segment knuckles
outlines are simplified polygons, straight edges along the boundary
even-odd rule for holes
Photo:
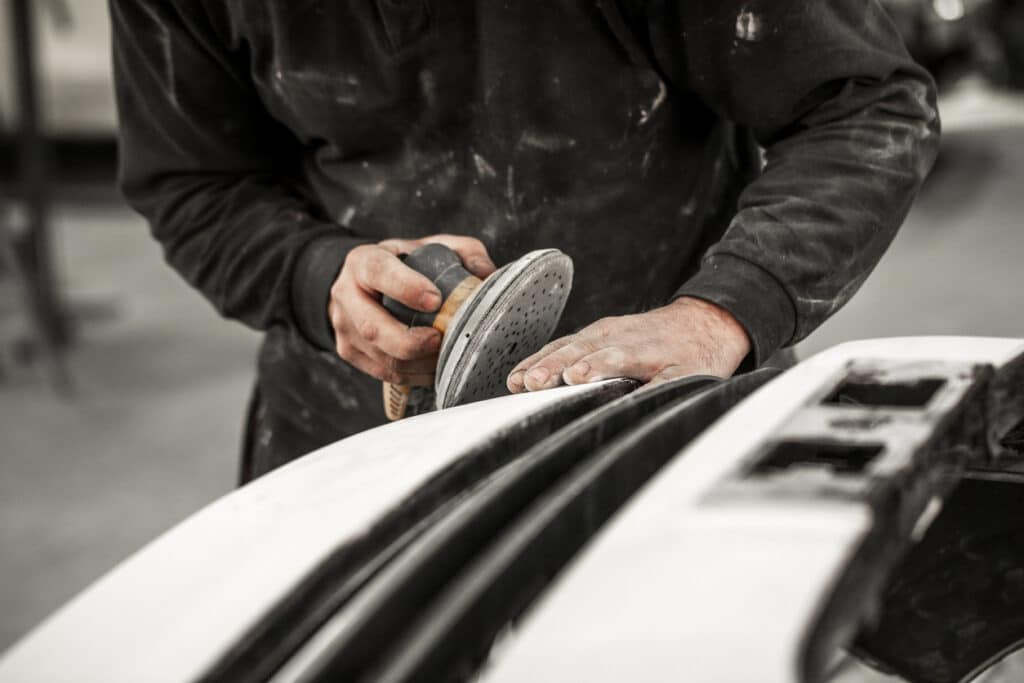
[[[371,256],[369,253],[366,258],[360,262],[360,267],[363,277],[363,283],[371,286],[378,282],[382,274],[382,259],[376,258],[377,254],[375,253]]]
[[[376,325],[370,321],[363,321],[359,326],[359,334],[364,339],[371,342],[376,340],[379,334],[379,331]]]
[[[343,302],[346,296],[346,292],[349,288],[349,283],[347,275],[344,270],[343,270],[337,279],[335,280],[330,289],[330,295],[332,304],[335,302]]]
[[[336,351],[341,358],[350,361],[354,354],[354,347],[344,336],[338,335],[336,342]]]
[[[342,277],[338,277],[341,282],[347,273],[351,273],[355,280],[367,285],[377,280],[382,272],[382,255],[391,255],[387,251],[376,245],[361,245],[352,249],[346,256],[342,270]]]
[[[585,335],[586,337],[595,336],[599,339],[606,339],[615,333],[618,319],[614,317],[607,317],[598,320],[584,331],[590,334]]]
[[[430,337],[420,337],[408,331],[398,342],[395,346],[395,355],[398,360],[415,360],[423,356],[430,346]]]
[[[464,260],[474,257],[487,256],[487,249],[483,242],[479,239],[474,237],[462,235],[456,235],[448,233],[440,233],[424,239],[424,242],[436,241],[440,241],[447,244],[452,249],[460,253]]]
[[[343,262],[342,273],[347,269],[351,269],[358,263],[366,258],[367,253],[376,248],[372,245],[360,245],[351,249],[347,254]]]
[[[605,349],[601,370],[618,370],[625,367],[631,361],[630,356],[625,350],[618,346],[610,346]]]
[[[461,241],[463,242],[462,248],[467,251],[475,255],[482,255],[486,253],[486,247],[479,239],[471,237],[463,237]]]
[[[402,284],[401,291],[401,297],[404,303],[413,307],[418,307],[420,303],[420,299],[427,292],[424,288],[414,282],[407,281]]]
[[[579,336],[565,348],[564,353],[557,354],[563,356],[570,364],[583,357],[597,352],[600,348],[600,344],[587,336]]]

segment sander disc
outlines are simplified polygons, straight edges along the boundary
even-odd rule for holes
[[[531,252],[499,269],[488,278],[455,313],[443,338],[435,382],[436,402],[439,409],[495,397],[507,393],[506,377],[519,361],[537,351],[548,342],[560,319],[571,289],[573,273],[572,259],[557,249],[545,249]]]

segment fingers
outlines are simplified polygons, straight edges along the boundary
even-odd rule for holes
[[[527,389],[525,382],[525,378],[526,372],[544,358],[549,355],[570,344],[574,341],[574,336],[570,335],[555,340],[544,346],[537,352],[520,362],[510,373],[506,382],[507,387],[511,393],[519,393]]]
[[[563,384],[563,372],[578,361],[594,353],[596,348],[593,344],[577,336],[577,338],[537,362],[527,370],[523,380],[527,390],[534,391],[552,388]]]
[[[434,383],[437,357],[432,357],[430,366],[421,364],[416,366],[387,357],[375,357],[354,347],[342,357],[347,362],[364,373],[382,381],[405,386],[430,386]]]
[[[563,371],[565,384],[582,384],[619,377],[631,377],[635,379],[645,380],[658,370],[648,359],[634,351],[628,351],[619,346],[608,346],[588,355],[576,359]]]
[[[496,269],[483,243],[474,238],[443,234],[420,239],[388,239],[376,245],[364,245],[351,250],[332,289],[328,313],[335,331],[336,349],[340,357],[361,371],[387,382],[408,385],[426,385],[433,382],[441,334],[429,327],[408,328],[392,316],[380,303],[381,296],[387,296],[411,308],[425,312],[437,311],[441,304],[441,293],[426,277],[407,266],[397,256],[412,252],[429,242],[441,243],[456,252],[469,270],[478,277],[484,278]]]
[[[409,386],[431,386],[434,382],[438,356],[434,355],[413,361],[400,361],[391,357],[379,357],[375,359],[386,369],[385,375],[378,378],[391,383]]]
[[[391,378],[385,380],[393,383],[407,385],[429,385],[433,383],[438,359],[438,355],[434,354],[428,357],[412,361],[400,361],[392,357],[380,356],[375,358],[388,372],[387,376]]]
[[[433,366],[414,366],[410,364],[383,361],[354,347],[346,348],[344,354],[339,348],[339,355],[351,365],[364,373],[382,381],[405,386],[428,386],[433,384],[434,378]],[[432,360],[436,366],[436,355]]]
[[[486,247],[480,240],[471,237],[445,234],[440,234],[423,238],[422,243],[436,242],[444,245],[456,252],[468,270],[474,275],[482,279],[486,277],[496,270],[495,265],[489,256]]]
[[[404,239],[391,239],[380,242],[378,246],[397,256],[403,253],[409,253],[428,243],[437,243],[442,244],[457,253],[465,266],[472,274],[482,279],[494,272],[496,267],[489,255],[485,245],[478,239],[466,236],[446,234],[438,234],[414,240]]]
[[[368,375],[372,376],[378,379],[383,379],[389,375],[388,371],[383,365],[372,358],[367,354],[363,352],[346,342],[339,342],[337,346],[337,351],[340,357],[352,366]]]
[[[335,325],[336,352],[342,359],[363,372],[383,381],[406,385],[427,385],[432,383],[438,357],[436,351],[411,360],[401,360],[385,353],[368,341],[362,338],[352,327],[351,321],[342,314],[337,313],[339,307],[335,304],[331,308],[332,321]]]
[[[518,365],[506,381],[511,392],[544,390],[563,384],[580,384],[619,377],[629,377],[645,383],[657,384],[678,378],[696,375],[730,376],[750,349],[745,332],[732,330],[717,321],[722,314],[707,307],[684,302],[671,304],[645,313],[601,319],[573,335],[555,341]]]
[[[350,253],[340,274],[332,288],[328,312],[335,331],[336,349],[340,357],[358,369],[376,378],[393,383],[412,385],[432,383],[441,334],[432,328],[422,327],[408,328],[386,311],[377,299],[382,292],[396,298],[404,295],[408,306],[416,295],[437,293],[428,280],[403,264],[388,249],[373,246],[355,248]],[[394,243],[391,247],[397,251],[406,245]]]
[[[401,254],[409,254],[425,244],[423,241],[414,239],[406,239],[392,238],[380,242],[376,245],[397,256]]]
[[[354,287],[348,294],[339,299],[353,330],[364,343],[359,345],[365,351],[374,348],[399,360],[413,360],[422,358],[436,352],[440,348],[441,335],[437,330],[427,327],[407,327],[391,315],[380,303],[365,292]]]
[[[620,377],[629,377],[645,382],[666,368],[665,357],[670,345],[655,337],[659,332],[657,324],[646,324],[636,316],[602,319],[573,335],[555,341],[518,365],[506,381],[510,391],[538,391],[565,384],[574,385]]]
[[[379,293],[390,297],[411,308],[426,312],[436,311],[441,306],[441,294],[428,278],[402,263],[393,252],[378,245],[366,245],[354,248],[346,259],[343,271],[352,277],[357,285],[364,291],[374,296]]]
[[[620,377],[627,377],[645,381],[659,370],[656,362],[641,351],[634,349],[628,351],[618,346],[610,346],[579,358],[563,371],[564,381],[568,384],[573,385]]]

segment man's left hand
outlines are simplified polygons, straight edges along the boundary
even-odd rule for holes
[[[617,377],[627,377],[651,384],[690,375],[711,375],[725,378],[733,374],[750,350],[750,340],[743,328],[730,313],[715,305],[698,299],[682,297],[668,305],[646,313],[601,319],[576,333],[553,341],[518,365],[509,375],[507,385],[511,392],[534,391],[551,388],[563,384],[579,384]]]

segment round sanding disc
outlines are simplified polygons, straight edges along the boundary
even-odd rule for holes
[[[507,394],[506,377],[519,361],[537,351],[549,340],[560,319],[571,289],[573,273],[572,260],[556,248],[531,252],[493,273],[455,313],[442,342],[435,385],[437,406],[441,409]]]

